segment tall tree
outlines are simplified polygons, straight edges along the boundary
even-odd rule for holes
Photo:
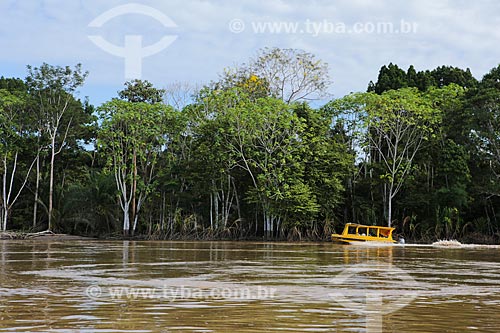
[[[180,111],[193,102],[195,97],[199,90],[199,87],[188,82],[174,82],[167,85],[163,92],[164,102],[169,105]]]
[[[417,72],[411,64],[406,73],[396,65],[391,63],[387,66],[381,66],[376,83],[370,82],[368,86],[368,92],[374,92],[381,95],[385,91],[398,89],[406,87],[416,87],[421,91],[425,91],[430,87],[436,87],[441,88],[453,83],[467,89],[476,87],[478,82],[473,76],[469,68],[465,70],[451,66],[441,66],[434,69]]]
[[[313,109],[304,102],[295,106],[294,112],[305,125],[300,138],[303,147],[293,159],[305,167],[302,175],[304,184],[308,186],[319,207],[318,215],[310,210],[303,210],[301,215],[295,213],[294,220],[302,222],[312,232],[316,232],[316,226],[322,221],[326,224],[323,233],[319,237],[331,234],[327,224],[338,219],[345,193],[345,181],[353,170],[354,152],[345,138],[344,132],[338,130],[338,123],[334,122],[332,127],[332,116],[324,107],[318,110]],[[303,198],[296,198],[306,202]]]
[[[297,49],[264,48],[258,53],[256,58],[234,70],[226,72],[224,80],[237,83],[236,86],[247,86],[252,90],[261,94],[268,91],[271,96],[282,100],[286,103],[291,103],[295,101],[317,99],[326,95],[331,82],[329,78],[328,65],[324,62],[316,58],[313,54]]]
[[[375,83],[371,82],[370,83],[368,88],[368,92],[375,92],[376,94],[380,94],[385,91],[390,90],[394,90],[406,87],[408,86],[407,76],[404,70],[391,62],[388,66],[384,66],[380,69],[377,81]]]
[[[11,209],[21,194],[28,180],[29,175],[34,164],[34,161],[28,164],[25,171],[17,188],[15,188],[15,178],[21,173],[19,169],[20,165],[19,156],[22,151],[26,149],[30,131],[28,118],[29,116],[26,106],[26,98],[25,91],[19,91],[12,93],[4,89],[0,89],[0,149],[1,163],[0,168],[2,175],[0,182],[2,184],[0,198],[0,227],[2,231],[6,230]],[[8,88],[13,89],[12,85]]]
[[[440,88],[448,85],[452,83],[456,84],[464,88],[473,88],[477,86],[478,82],[473,76],[469,68],[465,70],[461,69],[457,67],[449,66],[440,66],[430,72],[431,75],[434,79],[435,85]]]
[[[168,139],[166,125],[175,118],[172,109],[160,103],[152,104],[141,102],[130,102],[115,99],[102,105],[99,109],[100,117],[102,121],[98,135],[98,149],[107,158],[109,167],[114,174],[117,188],[119,192],[119,200],[123,215],[123,235],[128,235],[136,230],[140,211],[145,201],[152,190],[157,171],[156,168],[161,152],[168,148]],[[136,205],[133,211],[130,210],[135,199]]]
[[[155,88],[151,82],[144,80],[135,79],[125,83],[125,89],[118,92],[120,98],[127,101],[132,102],[142,102],[151,104],[160,103],[162,102],[165,91],[164,89],[159,89]]]
[[[83,71],[80,64],[76,65],[74,69],[68,66],[64,67],[54,66],[45,63],[38,67],[34,67],[28,66],[28,75],[26,79],[30,94],[36,99],[38,111],[39,121],[43,134],[47,135],[49,140],[50,154],[49,188],[48,209],[48,230],[51,230],[53,225],[54,178],[55,162],[56,156],[60,154],[67,142],[68,135],[72,125],[73,117],[68,111],[75,100],[73,94],[83,85],[88,73]]]
[[[500,178],[500,65],[485,75],[481,81],[478,88],[471,91],[468,95],[468,102],[467,107],[474,116],[475,122],[473,130],[471,134],[474,139],[474,142],[479,149],[479,155],[483,161],[489,164],[490,172],[498,181]],[[494,189],[495,187],[488,186],[492,194],[500,196],[500,189]]]
[[[375,154],[380,158],[385,171],[382,175],[386,185],[385,195],[386,201],[387,224],[391,227],[392,219],[392,206],[393,200],[403,185],[412,168],[412,162],[426,140],[432,135],[435,126],[440,123],[441,115],[439,109],[435,108],[432,100],[413,88],[405,88],[397,90],[390,90],[379,95],[368,93],[354,95],[363,109],[365,129],[363,133],[365,140],[366,154]],[[350,100],[348,105],[352,105]]]
[[[241,99],[236,105],[232,105],[219,115],[219,120],[226,124],[222,137],[223,145],[229,153],[233,166],[245,171],[251,179],[252,189],[247,195],[247,199],[259,205],[263,215],[263,230],[266,237],[271,238],[279,229],[286,217],[286,212],[292,210],[316,213],[319,207],[309,188],[303,181],[303,166],[294,159],[298,156],[297,152],[304,148],[300,141],[303,124],[287,105],[280,100],[269,98],[262,98],[253,103]],[[300,203],[293,201],[293,197],[303,199]]]

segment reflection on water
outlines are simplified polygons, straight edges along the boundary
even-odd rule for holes
[[[500,258],[497,249],[439,249],[428,247],[391,246],[383,247],[340,246],[327,243],[313,244],[214,242],[109,242],[93,241],[71,242],[30,242],[0,241],[0,332],[264,332],[275,331],[298,332],[367,332],[367,317],[382,313],[380,324],[384,332],[498,332],[500,297]],[[374,300],[379,305],[365,304]]]

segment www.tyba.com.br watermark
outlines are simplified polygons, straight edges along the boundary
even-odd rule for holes
[[[418,25],[416,22],[412,22],[402,19],[398,22],[382,21],[375,21],[357,22],[350,24],[343,22],[337,22],[325,19],[321,20],[313,20],[307,19],[303,21],[245,21],[239,18],[235,18],[228,22],[228,28],[230,32],[238,34],[246,31],[257,34],[301,34],[316,37],[321,35],[336,34],[412,34],[417,33]]]
[[[185,300],[199,300],[220,299],[243,300],[259,300],[268,299],[276,297],[276,289],[262,286],[235,288],[200,288],[184,286],[175,287],[165,286],[160,288],[124,287],[106,287],[98,285],[91,285],[85,289],[86,296],[93,299],[98,299],[107,298],[116,300],[151,299],[168,301]]]

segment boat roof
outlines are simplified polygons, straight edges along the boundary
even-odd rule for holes
[[[346,223],[346,226],[363,227],[371,228],[386,229],[396,229],[393,227],[381,226],[365,225],[354,223]]]

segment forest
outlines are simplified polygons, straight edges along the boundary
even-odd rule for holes
[[[477,80],[469,70],[446,65],[420,71],[411,66],[407,70],[392,63],[382,67],[373,82],[366,83],[368,89],[334,99],[329,94],[332,81],[328,64],[303,50],[265,48],[246,63],[222,71],[217,80],[198,87],[187,83],[165,83],[165,87],[156,87],[146,80],[128,80],[114,98],[100,105],[93,105],[78,93],[89,75],[81,65],[61,67],[44,63],[38,67],[28,66],[25,79],[0,77],[0,232],[12,231],[33,232],[48,231],[96,237],[134,237],[138,239],[205,239],[328,240],[332,231],[340,232],[346,222],[394,226],[397,233],[414,242],[429,242],[441,239],[456,239],[464,242],[495,243],[500,242],[500,65]]]

